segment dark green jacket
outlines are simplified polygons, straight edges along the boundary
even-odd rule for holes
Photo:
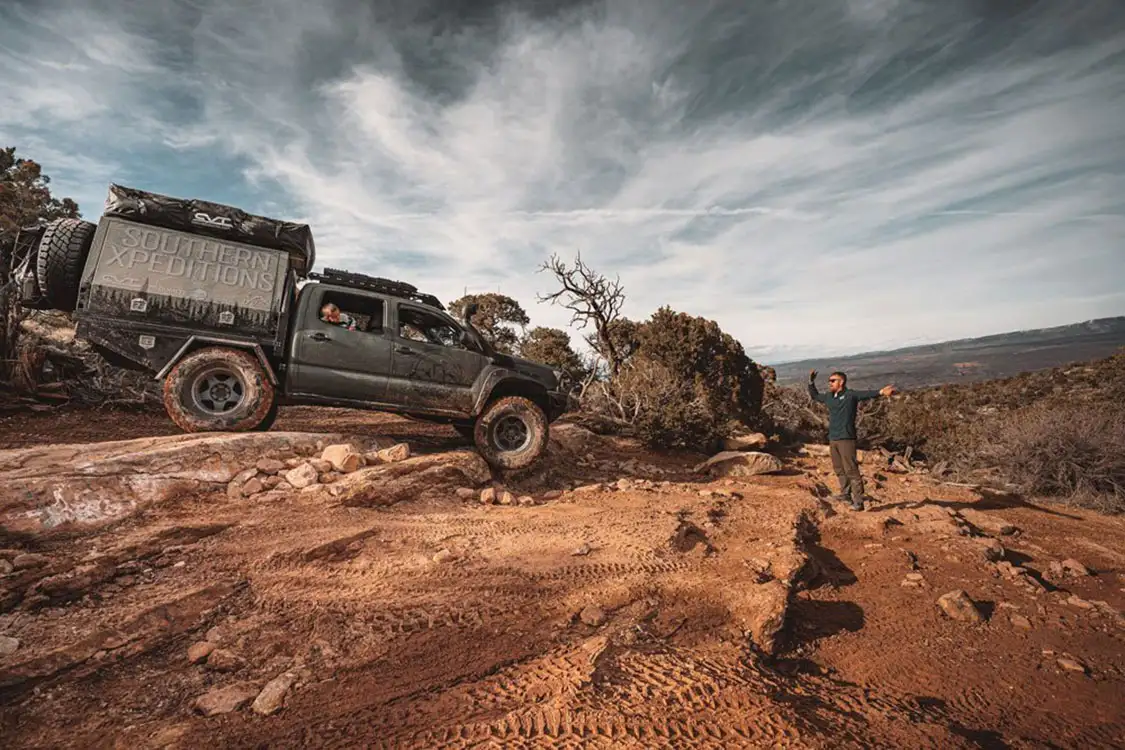
[[[817,389],[814,383],[810,382],[808,386],[808,393],[813,400],[825,404],[829,413],[829,440],[856,440],[856,426],[855,421],[859,402],[873,399],[879,397],[880,393],[876,390],[851,390],[847,388],[836,394],[828,393],[821,394]]]

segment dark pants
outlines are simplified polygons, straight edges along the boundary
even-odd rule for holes
[[[832,465],[840,483],[840,494],[844,496],[850,496],[853,502],[862,503],[864,498],[864,486],[857,459],[856,439],[834,440],[829,441]]]

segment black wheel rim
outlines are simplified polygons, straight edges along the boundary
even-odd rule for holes
[[[246,399],[246,383],[238,373],[227,367],[215,366],[201,371],[191,382],[191,393],[192,405],[199,411],[210,416],[226,416],[240,408]]]
[[[502,452],[513,452],[521,450],[529,444],[531,439],[531,433],[525,421],[520,417],[513,415],[507,415],[496,421],[491,430],[491,442],[494,448]]]

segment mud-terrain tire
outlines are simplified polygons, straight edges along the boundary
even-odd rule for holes
[[[278,415],[279,406],[276,398],[275,397],[273,404],[261,422],[253,429],[256,431],[269,431],[272,427]]]
[[[474,442],[478,451],[490,466],[500,470],[513,470],[525,468],[535,463],[546,451],[549,438],[549,425],[543,410],[531,400],[520,396],[509,396],[497,400],[488,405],[475,424],[474,433]]]
[[[36,280],[41,293],[52,308],[67,312],[73,311],[76,306],[81,277],[97,226],[92,223],[78,219],[65,218],[55,220],[48,225],[40,241],[36,265]]]
[[[257,429],[268,418],[275,403],[275,390],[255,357],[250,352],[222,347],[208,347],[189,354],[174,366],[164,381],[163,400],[168,415],[184,432],[249,431]]]

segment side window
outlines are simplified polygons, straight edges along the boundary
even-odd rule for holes
[[[324,323],[359,332],[366,332],[380,335],[384,334],[384,320],[385,306],[382,299],[376,297],[329,290],[323,294],[316,312],[318,318]]]
[[[400,305],[398,309],[398,337],[408,340],[456,348],[465,348],[460,342],[461,331],[441,317],[417,308]]]

